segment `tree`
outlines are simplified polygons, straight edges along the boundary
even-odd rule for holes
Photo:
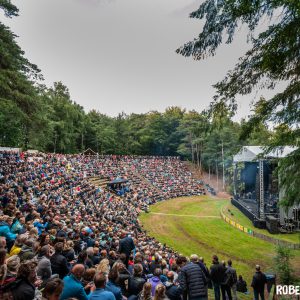
[[[2,143],[12,146],[23,146],[26,148],[29,146],[34,146],[34,142],[31,138],[33,132],[37,126],[41,108],[38,98],[38,93],[33,81],[41,78],[40,72],[36,65],[32,64],[24,57],[24,53],[15,41],[16,36],[10,31],[10,29],[0,22],[0,105],[3,109],[1,112],[1,128],[5,134],[5,140],[2,136]],[[18,10],[10,1],[2,0],[0,3],[0,8],[4,10],[6,16],[10,17],[18,15]],[[12,126],[7,126],[9,124]]]
[[[231,43],[239,25],[246,24],[249,29],[249,39],[252,43],[252,47],[239,61],[233,70],[228,72],[224,79],[214,85],[217,92],[215,101],[226,102],[233,111],[236,109],[236,96],[248,94],[259,87],[272,89],[281,82],[285,80],[286,86],[272,98],[265,100],[260,100],[256,115],[250,118],[249,129],[254,130],[259,123],[265,124],[269,122],[279,127],[277,137],[270,142],[270,147],[289,145],[299,146],[300,128],[300,115],[299,111],[300,105],[300,83],[299,79],[300,71],[300,65],[299,61],[300,55],[300,8],[299,1],[293,0],[258,0],[254,1],[244,0],[206,0],[197,10],[191,13],[191,18],[205,19],[205,24],[197,39],[187,43],[176,51],[185,56],[193,56],[194,59],[199,60],[215,54],[217,49],[223,42]],[[284,159],[280,167],[280,172],[284,189],[292,192],[285,195],[288,205],[300,201],[299,179],[300,175],[300,147],[291,156]],[[269,26],[265,31],[260,28],[260,21],[269,19]],[[291,169],[298,170],[291,179],[289,175]],[[284,126],[284,130],[279,129]]]
[[[289,285],[294,283],[294,276],[293,274],[294,272],[291,265],[291,260],[293,257],[293,255],[291,251],[288,247],[280,245],[279,244],[276,248],[276,255],[274,259],[276,271],[278,276],[279,276],[280,283],[284,285]]]
[[[14,5],[12,4],[10,0],[0,0],[0,8],[3,9],[4,12],[7,17],[18,16],[18,8]]]

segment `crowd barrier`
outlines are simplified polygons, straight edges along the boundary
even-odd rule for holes
[[[275,245],[281,245],[295,250],[300,249],[300,244],[297,244],[286,241],[281,240],[259,233],[236,222],[228,217],[221,211],[220,213],[223,220],[233,227],[251,236],[259,238],[263,240],[271,243]]]

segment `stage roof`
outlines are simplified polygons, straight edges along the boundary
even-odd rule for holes
[[[107,184],[107,185],[111,185],[125,183],[129,181],[126,179],[118,178],[114,180],[113,180],[108,183]]]
[[[22,149],[20,148],[4,147],[0,147],[0,151],[4,151],[17,152],[15,153],[21,152]]]
[[[241,150],[233,157],[233,162],[247,162],[256,161],[260,159],[281,158],[282,158],[287,156],[298,148],[295,147],[288,146],[280,147],[279,147],[268,153],[263,155],[264,150],[264,146],[243,146]]]

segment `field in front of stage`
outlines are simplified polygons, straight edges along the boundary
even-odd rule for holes
[[[203,257],[209,267],[211,264],[211,258],[215,253],[222,260],[232,259],[234,266],[237,270],[238,275],[243,275],[247,282],[249,288],[256,264],[261,264],[263,272],[274,272],[274,257],[276,252],[275,245],[242,232],[228,224],[221,218],[220,213],[222,211],[227,212],[229,207],[233,212],[233,216],[240,224],[250,226],[250,221],[237,210],[231,206],[230,200],[207,196],[196,196],[192,197],[183,197],[160,202],[150,207],[150,213],[142,213],[139,219],[150,236],[153,236],[162,243],[165,243],[180,253],[188,256],[195,253]],[[300,250],[294,250],[293,266],[296,270],[300,270]],[[297,242],[298,237],[296,233],[295,236],[286,238],[291,241]],[[266,230],[262,231],[267,234]]]

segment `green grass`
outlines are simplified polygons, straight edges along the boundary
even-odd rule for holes
[[[255,264],[260,264],[265,272],[273,272],[273,258],[275,255],[275,246],[270,243],[248,235],[242,232],[226,223],[220,218],[220,210],[226,207],[230,204],[229,200],[218,199],[207,196],[189,197],[179,198],[158,203],[151,207],[150,214],[141,214],[140,219],[149,235],[153,236],[161,242],[166,244],[182,254],[189,256],[194,253],[203,256],[208,266],[210,265],[212,255],[217,254],[220,260],[226,260],[231,258],[238,274],[242,274],[249,286],[254,270]],[[300,251],[293,251],[296,257],[294,262],[299,269],[300,264]],[[234,212],[237,221],[243,225],[243,218],[239,219],[238,214]],[[217,216],[217,218],[207,218],[204,216]],[[185,215],[187,216],[175,216],[171,214]],[[167,215],[155,214],[157,213],[162,213]]]
[[[238,209],[229,202],[224,206],[223,211],[223,213],[231,219],[238,222],[242,225],[259,233],[260,233],[279,239],[293,243],[300,243],[300,234],[295,233],[291,234],[270,234],[267,230],[255,228],[251,221]],[[228,210],[228,208],[233,213],[233,217]]]

